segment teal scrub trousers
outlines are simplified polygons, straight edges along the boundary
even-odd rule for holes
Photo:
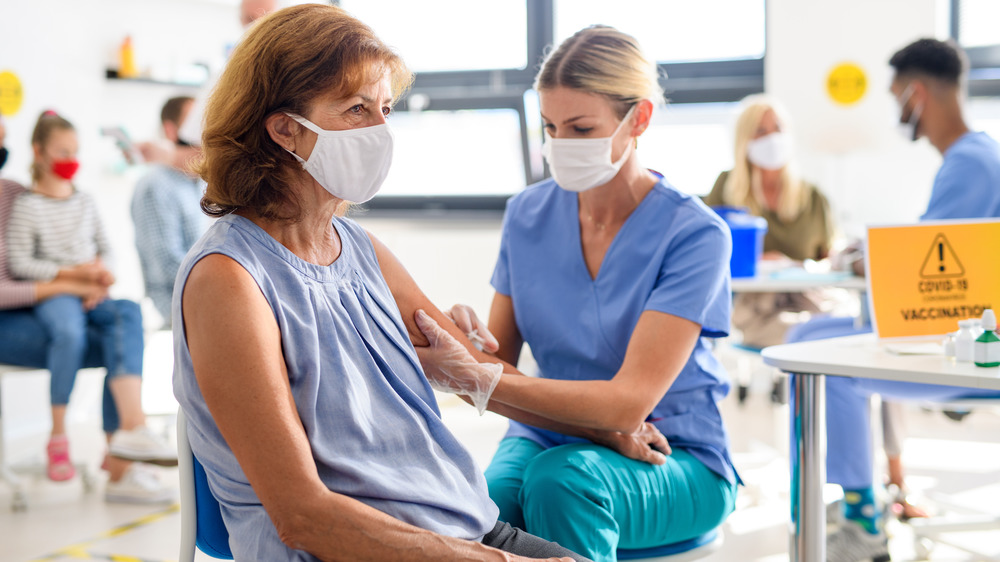
[[[547,449],[525,437],[504,438],[485,473],[491,497],[500,509],[499,519],[599,562],[616,561],[616,548],[640,549],[661,546],[697,537],[719,526],[735,508],[736,486],[710,470],[686,451],[674,448],[665,465],[658,466],[630,459],[602,446],[590,444],[569,444]]]

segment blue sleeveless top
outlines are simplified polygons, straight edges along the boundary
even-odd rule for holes
[[[320,477],[330,490],[353,498],[405,522],[452,537],[479,541],[497,523],[498,509],[489,497],[484,477],[467,451],[444,425],[432,391],[422,371],[395,302],[383,278],[369,237],[355,222],[337,217],[332,221],[342,241],[342,255],[330,266],[319,266],[300,259],[248,219],[233,214],[217,220],[186,256],[177,278],[172,306],[173,318],[182,318],[181,295],[191,268],[204,256],[218,252],[235,260],[251,274],[270,305],[278,325],[293,399],[309,440]],[[219,500],[236,560],[315,560],[309,554],[285,546],[208,411],[197,384],[182,322],[174,322],[174,393],[187,417],[191,448],[206,469],[211,490]]]

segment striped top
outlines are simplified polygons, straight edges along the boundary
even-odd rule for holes
[[[10,216],[7,233],[8,266],[15,278],[48,281],[54,279],[61,268],[90,262],[99,257],[109,266],[110,258],[110,245],[97,211],[96,203],[90,195],[75,190],[68,198],[55,198],[32,192],[26,192],[15,200]]]
[[[8,270],[6,235],[8,220],[16,198],[26,190],[20,184],[7,180],[0,180],[0,310],[20,308],[32,305],[36,302],[34,282],[16,281]]]

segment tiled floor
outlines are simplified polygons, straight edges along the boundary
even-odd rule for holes
[[[34,560],[129,560],[154,561],[177,560],[180,516],[175,506],[154,507],[110,505],[102,501],[103,477],[98,474],[96,490],[86,494],[79,480],[61,485],[34,478],[28,481],[29,508],[16,514],[8,508],[12,494],[0,483],[0,562]],[[788,531],[787,408],[770,403],[766,373],[757,372],[748,400],[741,406],[733,396],[724,403],[724,414],[732,434],[734,457],[746,485],[740,492],[738,508],[725,525],[723,548],[705,561],[788,561]],[[912,487],[919,490],[933,488],[953,494],[953,498],[970,506],[1000,511],[1000,413],[979,410],[960,423],[951,422],[938,412],[926,412],[914,407],[909,413],[909,431],[904,450]],[[486,465],[504,429],[504,421],[491,413],[481,418],[454,397],[442,396],[442,409],[449,424],[482,465]],[[101,436],[93,422],[73,428],[74,455],[96,467],[102,450]],[[169,380],[161,369],[147,369],[147,406],[153,411],[171,411]],[[894,560],[914,560],[912,534],[906,525],[893,524],[891,547]],[[969,541],[979,544],[990,555],[1000,557],[1000,529],[991,532],[970,534]],[[983,559],[941,545],[933,550],[930,561],[955,561]],[[12,452],[23,455],[44,446],[44,434],[16,439]],[[176,469],[160,469],[161,478],[176,486]],[[163,416],[153,422],[168,431],[173,420]]]

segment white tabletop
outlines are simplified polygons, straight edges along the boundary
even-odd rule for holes
[[[810,273],[800,268],[791,268],[759,273],[756,277],[733,278],[731,284],[732,291],[737,293],[754,292],[799,292],[811,289],[826,288],[840,288],[861,291],[866,290],[867,284],[864,278],[841,272],[821,273]]]
[[[765,363],[790,373],[819,374],[958,386],[970,388],[1000,390],[1000,367],[986,368],[976,366],[972,363],[960,363],[942,355],[902,355],[888,351],[887,346],[903,346],[901,342],[881,342],[872,334],[859,335],[779,345],[765,348],[761,353]]]

